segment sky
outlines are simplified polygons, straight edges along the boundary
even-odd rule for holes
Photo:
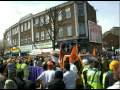
[[[3,34],[7,28],[8,29],[11,26],[18,22],[19,21],[21,17],[23,17],[28,14],[30,13],[35,14],[50,8],[51,7],[58,5],[67,1],[0,1],[0,41],[3,37]],[[120,13],[119,9],[120,5],[119,7],[119,1],[88,1],[96,10],[98,24],[102,26],[102,33],[103,33],[109,30],[114,26],[119,26],[119,22],[120,18],[119,17]]]

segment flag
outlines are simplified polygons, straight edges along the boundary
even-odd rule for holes
[[[77,61],[78,59],[78,54],[77,45],[74,45],[71,52],[70,59],[70,64],[72,61],[73,60]]]
[[[93,54],[92,52],[93,56],[96,56],[96,48],[93,48]]]
[[[61,43],[60,49],[58,62],[61,68],[65,67],[63,65],[63,60],[64,54],[62,50],[62,45]]]

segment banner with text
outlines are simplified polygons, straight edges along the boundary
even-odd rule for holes
[[[100,26],[93,22],[88,20],[88,24],[89,32],[89,41],[92,42],[98,43],[102,43],[102,31],[101,26]]]

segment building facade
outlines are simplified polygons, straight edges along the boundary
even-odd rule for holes
[[[114,50],[120,48],[119,46],[120,44],[120,40],[119,42],[120,38],[120,27],[112,27],[111,29],[103,34],[103,44],[104,48],[108,49],[106,50],[111,50],[112,52],[112,48],[113,46]]]
[[[56,9],[57,17],[57,22],[55,22],[55,24],[57,23],[57,33],[55,33],[55,35],[57,38],[57,45],[60,45],[61,42],[65,42],[67,46],[71,44],[74,40],[81,45],[81,48],[86,48],[90,49],[89,47],[94,45],[99,46],[97,45],[101,45],[101,43],[94,42],[90,42],[89,38],[90,32],[88,23],[90,22],[88,21],[94,22],[95,25],[97,25],[96,14],[96,10],[86,1],[70,1],[68,2],[67,2],[51,8],[49,9],[53,10],[52,8],[54,8]],[[43,49],[47,48],[52,48],[52,44],[50,36],[50,32],[51,33],[51,37],[54,37],[54,33],[52,33],[52,29],[48,29],[53,27],[49,27],[51,24],[51,17],[49,13],[48,15],[48,10],[47,10],[42,12],[33,15],[33,14],[26,15],[26,16],[21,18],[16,24],[8,28],[4,34],[4,40],[7,45],[6,46],[6,50],[11,47],[19,47],[22,53],[23,52],[30,52],[32,49],[37,48]],[[100,35],[102,35],[102,31],[101,30]],[[56,11],[52,11],[50,12],[54,12]],[[53,25],[54,27],[54,24]],[[48,27],[50,28],[47,28]]]

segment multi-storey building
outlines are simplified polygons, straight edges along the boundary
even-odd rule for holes
[[[51,8],[56,8],[59,13],[57,20],[58,18],[57,24],[58,22],[58,30],[56,34],[58,46],[60,42],[64,42],[67,44],[65,45],[70,45],[74,40],[78,42],[81,46],[81,48],[86,48],[86,49],[90,48],[90,45],[98,45],[97,42],[90,42],[89,35],[90,37],[89,26],[89,21],[93,22],[96,26],[97,25],[96,14],[96,10],[86,1],[70,1]],[[19,22],[12,26],[8,28],[4,34],[4,39],[9,41],[10,42],[10,46],[14,47],[15,46],[20,48],[21,50],[21,52],[30,52],[34,47],[43,49],[48,48],[52,48],[52,43],[48,33],[47,34],[48,30],[50,33],[51,31],[44,26],[49,25],[50,25],[51,21],[50,22],[50,17],[47,13],[47,9],[46,11],[41,12],[34,15],[32,14],[30,14],[20,19]],[[52,34],[52,36],[54,36],[53,33]],[[101,35],[103,34],[101,33],[100,33]],[[45,24],[47,25],[44,25]]]

